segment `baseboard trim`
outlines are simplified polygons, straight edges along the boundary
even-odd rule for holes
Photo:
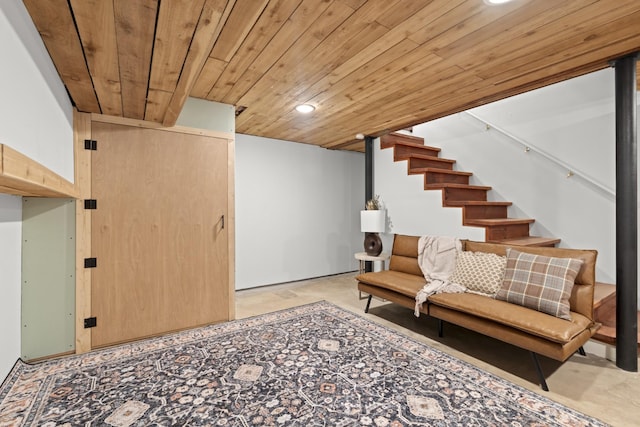
[[[616,360],[616,350],[615,346],[600,342],[592,339],[585,343],[583,347],[588,354],[592,354],[606,359],[615,362]]]

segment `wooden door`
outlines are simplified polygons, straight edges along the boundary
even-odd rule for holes
[[[97,258],[97,267],[92,270],[92,313],[97,319],[97,325],[92,331],[92,347],[102,346],[229,319],[229,270],[228,227],[224,228],[223,216],[227,215],[228,181],[227,166],[227,143],[224,139],[116,124],[92,122],[92,138],[98,141],[97,151],[92,152],[92,198],[97,199],[97,208],[92,214],[92,256]]]

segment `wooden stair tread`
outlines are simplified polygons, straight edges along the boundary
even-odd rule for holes
[[[452,207],[475,206],[511,206],[513,202],[501,201],[453,201],[448,204]]]
[[[407,159],[413,158],[418,159],[422,159],[436,161],[444,163],[448,163],[453,164],[457,162],[454,160],[448,159],[432,156],[420,154],[412,154],[406,158],[409,158]]]
[[[432,151],[441,152],[441,149],[437,147],[433,147],[425,145],[421,143],[411,142],[396,142],[389,146],[389,148],[395,146],[403,146],[420,149],[426,149]]]
[[[469,172],[450,170],[436,168],[428,167],[422,168],[413,168],[411,173],[434,173],[454,175],[468,176],[472,176],[474,173]]]
[[[598,282],[596,282],[594,288],[594,311],[598,308],[612,300],[615,301],[616,288],[616,284],[609,284]]]
[[[598,282],[596,282],[594,289],[594,321],[601,323],[601,327],[596,332],[592,339],[612,345],[616,345],[616,285]],[[640,329],[637,338],[638,346],[640,350]],[[640,325],[640,311],[638,311],[637,321]]]
[[[616,333],[615,320],[613,325],[607,325],[603,324],[596,332],[592,337],[592,339],[608,344],[612,345],[616,345]],[[640,331],[639,329],[637,340],[638,345],[638,349],[640,349]],[[640,310],[638,313],[638,322],[640,325]],[[613,316],[615,317],[615,311]]]
[[[424,146],[424,138],[404,134],[396,133],[392,133],[380,136],[381,148],[388,148],[392,147],[396,144],[400,143],[413,145]],[[435,150],[440,151],[440,148],[434,148]]]
[[[447,183],[434,183],[425,185],[425,189],[433,189],[452,188],[456,188],[472,190],[481,190],[486,191],[491,190],[492,187],[486,186],[469,185],[465,184]]]
[[[414,174],[413,170],[418,168],[422,168],[429,167],[436,169],[453,170],[453,166],[456,162],[455,160],[445,159],[435,156],[431,155],[415,154],[410,154],[406,156],[402,156],[402,160],[407,160],[408,174]],[[395,162],[395,156],[394,159]]]
[[[421,143],[409,142],[395,142],[389,145],[389,147],[393,147],[394,162],[406,160],[413,156],[419,156],[421,155],[439,158],[441,149],[440,148],[427,146]]]
[[[536,236],[528,236],[526,237],[514,238],[502,240],[494,241],[489,242],[492,243],[497,243],[510,245],[517,246],[553,246],[561,241],[561,239],[555,238],[544,237]]]
[[[611,345],[615,345],[616,341],[616,331],[615,327],[606,326],[602,325],[592,337],[592,339]]]
[[[488,219],[470,219],[465,222],[466,225],[492,226],[502,225],[525,224],[529,224],[535,222],[535,219],[517,218],[490,218]]]

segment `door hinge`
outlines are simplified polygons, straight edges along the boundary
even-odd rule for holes
[[[96,140],[86,139],[84,141],[84,146],[86,150],[97,150],[97,142]]]
[[[84,261],[84,267],[87,268],[93,268],[97,267],[97,258],[93,257],[95,258],[85,258]]]
[[[93,210],[97,209],[97,200],[95,199],[85,199],[84,202],[84,208],[88,210]]]
[[[89,318],[85,318],[84,321],[84,328],[92,328],[97,326],[97,318],[95,317],[91,317]]]

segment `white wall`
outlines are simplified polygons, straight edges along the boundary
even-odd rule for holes
[[[35,28],[22,2],[18,0],[0,1],[0,50],[4,58],[0,71],[0,141],[37,161],[69,180],[73,182],[73,149],[72,108],[62,84]],[[20,354],[21,224],[21,197],[0,195],[0,376],[0,380],[6,376]]]
[[[615,193],[615,115],[614,70],[611,68],[513,97],[471,110],[470,112],[513,135],[518,136],[539,149],[565,162],[579,175],[584,175],[610,191]]]
[[[354,253],[362,250],[363,236],[359,229],[359,212],[364,204],[364,156],[360,153],[328,150],[314,146],[240,134],[236,134],[236,289],[242,289],[357,270]]]
[[[616,271],[615,242],[615,197],[610,193],[615,187],[615,132],[613,70],[609,69],[473,109],[471,113],[559,159],[563,166],[548,160],[534,149],[526,152],[523,145],[493,129],[487,130],[484,123],[464,112],[414,127],[413,134],[425,138],[425,144],[442,148],[441,157],[456,159],[455,169],[473,172],[471,184],[493,186],[489,200],[508,200],[514,204],[509,210],[509,216],[536,218],[531,230],[532,235],[554,236],[562,239],[560,246],[598,249],[597,280],[615,284]],[[441,208],[440,191],[422,191],[422,177],[406,177],[406,161],[399,166],[391,162],[392,153],[390,149],[375,152],[376,162],[375,182],[376,190],[387,204],[394,227],[393,231],[412,234],[439,234],[473,238],[470,234],[482,229],[461,226],[461,209]],[[405,185],[415,190],[403,189],[404,194],[393,194],[399,186],[403,172]],[[483,240],[485,235],[481,232],[476,240]],[[414,212],[421,212],[422,217],[416,217]],[[569,169],[575,174],[567,178]]]
[[[206,100],[189,97],[186,101],[176,123],[177,125],[189,127],[193,128],[206,129],[223,132],[235,133],[235,111],[234,106],[230,105]]]

